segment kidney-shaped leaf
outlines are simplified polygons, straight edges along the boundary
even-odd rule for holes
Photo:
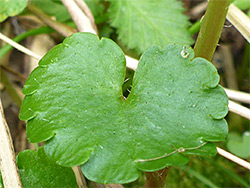
[[[22,12],[27,5],[28,1],[26,0],[0,0],[0,22],[4,21],[8,16],[14,16]]]
[[[44,150],[43,146],[37,150],[39,151],[29,150],[25,150],[19,153],[17,157],[17,160],[19,172],[21,178],[22,186],[25,188],[31,188],[29,187],[38,188],[58,187],[62,188],[77,187],[77,185],[74,173],[72,169],[70,168],[60,166],[50,161],[49,160],[44,151]]]
[[[183,165],[189,160],[184,154],[192,154],[210,156],[216,153],[215,145],[208,142],[224,140],[227,134],[227,124],[223,118],[227,113],[227,97],[223,89],[218,85],[219,77],[215,67],[205,59],[195,58],[193,50],[189,47],[184,54],[182,45],[169,45],[163,49],[157,46],[151,47],[143,54],[133,80],[132,90],[126,101],[121,93],[125,74],[125,58],[121,49],[111,40],[104,38],[100,40],[93,34],[77,33],[65,39],[63,43],[55,47],[45,55],[39,63],[39,67],[32,72],[22,91],[26,96],[23,102],[20,114],[20,118],[27,121],[27,134],[30,142],[41,142],[46,141],[45,150],[49,158],[64,166],[73,166],[83,164],[82,170],[86,177],[94,181],[105,183],[124,183],[133,181],[139,177],[141,170],[148,171],[153,171],[164,168],[168,165]]]

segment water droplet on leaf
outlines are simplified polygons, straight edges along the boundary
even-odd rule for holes
[[[189,53],[186,48],[186,46],[183,46],[183,50],[181,52],[181,56],[186,59],[187,57],[188,59]]]

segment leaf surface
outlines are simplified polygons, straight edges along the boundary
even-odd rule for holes
[[[229,151],[238,156],[242,158],[246,158],[246,159],[250,157],[250,132],[248,131],[247,131],[241,136],[235,133],[230,133],[228,139],[227,148],[228,146]]]
[[[189,26],[188,18],[183,14],[184,9],[180,1],[174,0],[157,0],[159,1],[151,0],[109,0],[111,4],[110,7],[110,13],[111,25],[117,29],[119,39],[129,48],[134,49],[141,53],[145,50],[150,46],[154,44],[158,44],[164,46],[171,43],[186,44],[192,44],[193,42],[191,35],[186,28]]]
[[[187,163],[188,159],[185,154],[211,156],[216,155],[216,148],[211,142],[224,140],[227,134],[227,122],[223,119],[227,112],[227,97],[223,89],[218,85],[219,76],[215,67],[205,59],[199,58],[194,59],[194,53],[191,48],[187,48],[188,57],[184,59],[181,55],[184,46],[178,45],[169,45],[162,49],[158,46],[151,47],[141,57],[138,69],[135,73],[131,92],[125,101],[122,92],[125,73],[125,58],[121,49],[112,41],[106,38],[99,40],[96,35],[85,33],[77,33],[69,37],[46,54],[39,63],[38,67],[31,73],[23,89],[25,96],[20,113],[20,118],[27,121],[27,137],[30,142],[41,142],[46,141],[45,150],[49,158],[64,166],[71,166],[82,165],[82,171],[87,178],[100,183],[125,183],[135,181],[142,171],[153,171],[161,169],[169,165],[181,165]]]
[[[0,0],[0,22],[4,21],[7,17],[12,16],[18,15],[18,14],[22,12],[27,5],[28,0]]]
[[[52,187],[69,188],[73,188],[73,187],[77,188],[77,185],[74,173],[72,169],[70,168],[60,166],[50,161],[49,160],[44,151],[44,150],[43,146],[37,150],[39,151],[31,150],[25,150],[19,153],[17,157],[17,162],[22,185],[25,188],[35,187],[44,188]]]

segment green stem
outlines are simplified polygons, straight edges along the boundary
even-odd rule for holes
[[[191,34],[193,35],[199,32],[202,22],[202,20],[199,20],[197,21],[188,29]]]
[[[197,40],[194,49],[196,58],[197,57],[202,57],[210,61],[211,61],[212,58],[220,37],[224,24],[229,5],[230,5],[231,0],[210,0],[205,14]]]
[[[54,30],[49,27],[40,27],[42,28],[38,28],[32,29],[17,36],[13,39],[12,40],[18,43],[19,42],[30,36],[38,35],[39,34],[52,33]],[[13,48],[11,45],[7,44],[5,46],[0,49],[0,58],[4,56],[9,51]]]

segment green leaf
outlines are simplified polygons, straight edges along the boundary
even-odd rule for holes
[[[157,0],[159,1],[151,0],[108,0],[111,2],[110,9],[110,13],[111,25],[117,29],[118,34],[118,38],[121,39],[124,44],[128,46],[128,48],[135,49],[140,53],[141,53],[150,46],[154,44],[158,44],[164,46],[171,43],[186,44],[192,44],[193,42],[191,35],[186,28],[189,26],[188,18],[182,13],[184,9],[181,2],[176,0]]]
[[[250,0],[236,0],[232,3],[240,9],[243,10],[249,9],[250,7]]]
[[[242,135],[244,136],[241,136],[235,133],[230,133],[228,139],[227,148],[228,146],[229,151],[238,156],[242,158],[249,158],[250,156],[250,132],[248,131],[247,131]]]
[[[66,39],[46,54],[39,63],[38,67],[30,75],[23,89],[25,96],[20,113],[20,119],[27,120],[27,137],[30,142],[45,142],[45,151],[49,158],[64,166],[74,166],[83,164],[82,171],[88,179],[102,183],[125,183],[135,181],[140,175],[141,171],[154,171],[170,165],[181,165],[187,163],[189,159],[183,154],[211,156],[216,155],[216,148],[212,143],[206,144],[206,142],[224,140],[227,134],[227,123],[223,118],[227,113],[227,97],[222,87],[218,85],[219,76],[215,67],[205,59],[199,58],[194,59],[194,53],[191,48],[187,48],[187,59],[180,56],[184,46],[178,45],[169,45],[162,49],[158,46],[151,47],[143,54],[133,80],[132,91],[125,101],[122,92],[125,73],[125,58],[121,49],[112,41],[106,38],[99,40],[97,36],[87,33],[76,33]]]
[[[107,24],[103,24],[98,31],[99,32],[99,36],[102,37],[110,38],[112,33],[114,32],[114,30],[111,26]]]
[[[0,22],[4,21],[6,18],[10,16],[11,17],[17,15],[22,12],[27,5],[27,0],[0,0]]]
[[[74,173],[72,169],[66,167],[62,167],[50,161],[49,160],[46,155],[43,147],[39,147],[38,151],[30,150],[25,150],[19,153],[17,157],[17,162],[22,185],[25,188],[35,187],[44,188],[52,187],[69,188],[77,187],[77,185]]]

